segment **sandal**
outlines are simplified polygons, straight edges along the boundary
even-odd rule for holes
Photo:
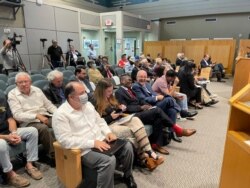
[[[146,157],[145,162],[145,166],[151,171],[152,171],[159,165],[156,164],[154,159],[150,157]]]
[[[155,157],[152,156],[153,152],[152,151],[148,151],[147,153],[151,159],[153,159],[154,162],[157,166],[163,163],[164,162],[164,158],[161,156],[156,155],[156,153],[154,153],[155,155]]]

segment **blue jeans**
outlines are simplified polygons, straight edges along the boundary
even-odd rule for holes
[[[30,162],[37,161],[38,159],[38,133],[35,127],[27,127],[25,128],[18,128],[17,130],[17,134],[20,136],[22,141],[26,142],[27,161]],[[10,149],[14,149],[6,140],[2,139],[0,139],[0,163],[3,169],[4,174],[5,173],[10,172],[13,168],[13,167],[10,161],[9,151]]]

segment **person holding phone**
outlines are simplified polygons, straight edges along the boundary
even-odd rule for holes
[[[112,131],[116,134],[118,138],[125,138],[129,140],[133,144],[137,151],[137,153],[141,163],[146,166],[149,170],[153,170],[159,165],[164,162],[164,158],[162,156],[158,156],[152,149],[144,126],[140,119],[137,117],[133,117],[124,123],[122,124],[117,123],[117,120],[122,117],[122,112],[126,112],[126,106],[122,104],[119,104],[115,97],[113,95],[113,86],[111,80],[107,78],[103,78],[105,79],[99,81],[96,88],[94,95],[94,100],[93,102],[96,108],[97,112],[101,115],[108,124]]]

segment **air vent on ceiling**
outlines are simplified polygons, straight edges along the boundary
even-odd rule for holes
[[[216,22],[217,20],[217,18],[206,18],[205,21],[208,22]]]
[[[176,24],[176,21],[167,21],[167,24]]]

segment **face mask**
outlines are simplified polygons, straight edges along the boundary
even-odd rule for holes
[[[96,64],[92,64],[92,68],[96,68]]]
[[[88,95],[85,93],[79,96],[80,102],[82,104],[86,104],[88,101]]]

